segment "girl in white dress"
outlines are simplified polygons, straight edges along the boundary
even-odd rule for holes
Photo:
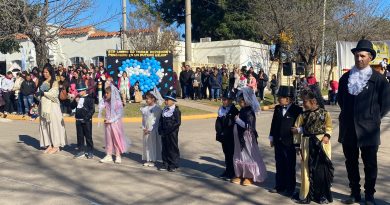
[[[156,161],[161,160],[161,137],[158,133],[158,129],[159,121],[161,114],[162,110],[160,107],[163,101],[163,99],[160,94],[156,87],[154,90],[149,92],[145,95],[146,99],[146,106],[142,108],[141,107],[142,117],[143,141],[143,149],[142,160],[145,160],[144,166],[154,167]]]

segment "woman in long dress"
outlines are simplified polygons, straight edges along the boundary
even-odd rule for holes
[[[261,153],[258,146],[257,139],[258,135],[256,129],[256,117],[255,113],[259,112],[260,106],[252,89],[244,86],[238,94],[238,99],[237,101],[241,108],[239,115],[235,117],[236,123],[233,133],[234,135],[234,151],[233,160],[235,173],[236,177],[231,180],[232,183],[248,186],[256,182],[263,182],[265,179],[267,174],[266,167],[263,161]]]
[[[37,94],[40,99],[39,112],[40,122],[39,126],[40,136],[40,146],[46,148],[45,153],[53,154],[60,151],[60,147],[67,145],[67,137],[65,129],[65,126],[60,107],[59,96],[59,87],[58,83],[55,79],[55,73],[53,68],[50,64],[46,64],[42,71],[43,81],[39,87]]]

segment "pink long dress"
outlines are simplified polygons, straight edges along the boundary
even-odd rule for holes
[[[106,114],[106,118],[104,118],[108,120],[112,123],[106,124],[105,125],[105,130],[106,154],[121,154],[126,152],[128,147],[128,143],[127,143],[125,138],[122,120],[121,121],[122,115],[122,109],[123,109],[121,101],[114,101],[115,105],[113,106],[115,110],[113,113],[111,110],[111,103],[109,102],[105,102]]]

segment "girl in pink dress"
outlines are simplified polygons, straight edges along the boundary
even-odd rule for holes
[[[104,108],[106,116],[104,120],[105,128],[105,144],[106,156],[99,161],[102,163],[106,163],[113,162],[112,155],[115,155],[115,163],[121,163],[121,154],[126,152],[130,143],[125,137],[124,132],[122,120],[123,112],[123,106],[119,90],[112,84],[105,89],[105,101],[99,104],[99,115],[101,115],[101,112]]]

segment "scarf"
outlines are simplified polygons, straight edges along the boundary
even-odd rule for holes
[[[227,115],[227,112],[228,114],[231,108],[231,106],[226,107],[222,106],[221,106],[218,111],[218,117],[223,117]]]
[[[363,88],[367,86],[367,83],[371,76],[373,72],[370,66],[369,66],[365,68],[361,70],[360,70],[355,67],[352,68],[349,75],[348,82],[348,90],[351,95],[355,95],[355,96],[359,94],[363,91]]]
[[[170,117],[172,116],[174,111],[175,111],[175,107],[177,106],[173,105],[170,107],[165,107],[163,111],[163,116],[166,117]]]

